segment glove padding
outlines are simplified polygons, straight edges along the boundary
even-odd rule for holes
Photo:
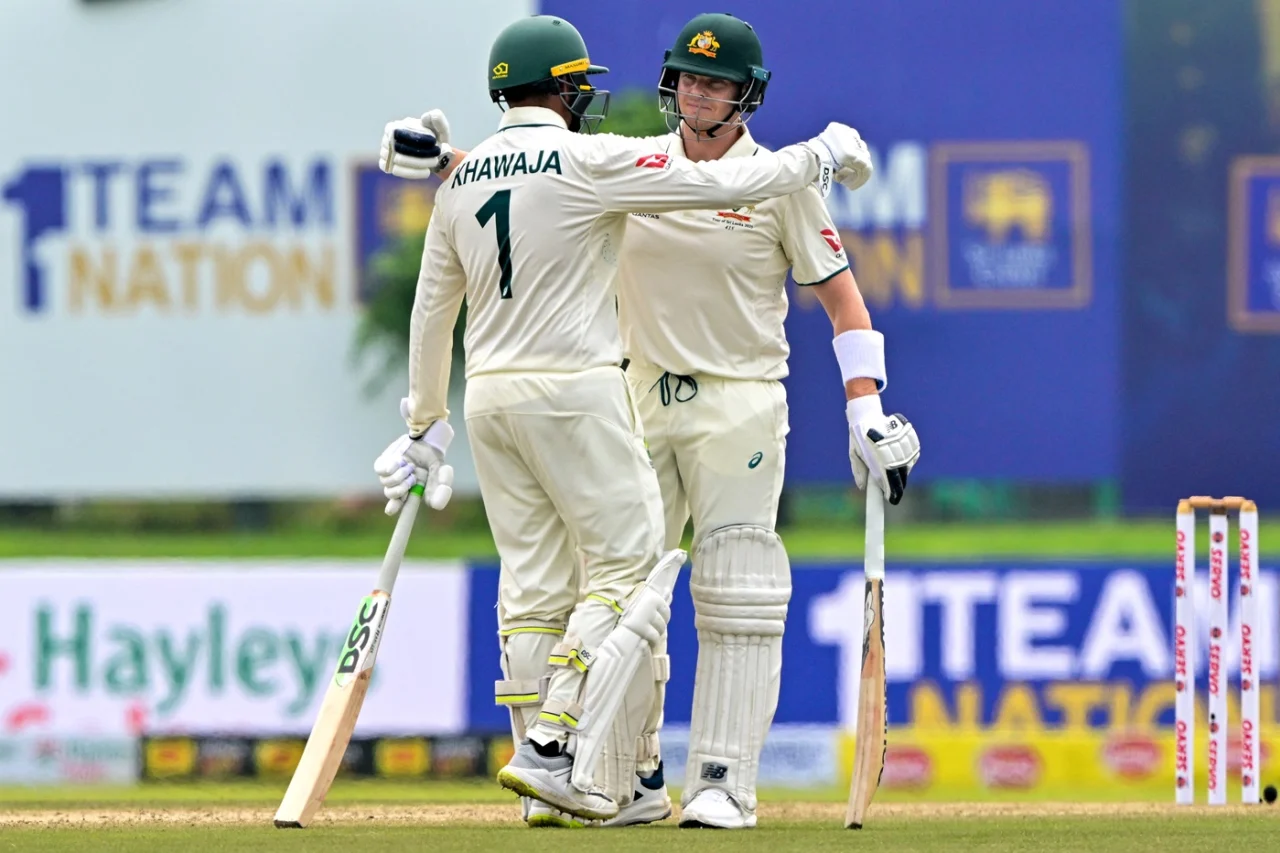
[[[855,129],[839,123],[830,123],[818,136],[801,144],[815,152],[823,165],[833,170],[835,179],[849,190],[857,190],[869,180],[874,171],[870,153],[866,144]]]
[[[453,437],[453,430],[444,420],[434,422],[423,435],[416,438],[405,434],[392,442],[375,461],[374,468],[388,500],[384,512],[388,515],[398,515],[413,485],[420,483],[424,486],[424,499],[433,509],[440,510],[446,507],[452,495],[453,468],[444,462],[444,456]]]
[[[868,478],[873,479],[893,506],[899,504],[907,485],[908,475],[920,457],[920,443],[914,427],[900,414],[884,416],[878,394],[871,394],[848,401],[846,412],[850,429],[850,458],[855,481],[859,489],[867,488]]]
[[[389,123],[385,126],[380,149],[379,166],[383,172],[407,179],[425,179],[445,169],[453,157],[453,149],[449,144],[450,128],[443,111],[436,109],[425,113],[419,118],[407,118]]]

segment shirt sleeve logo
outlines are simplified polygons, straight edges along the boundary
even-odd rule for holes
[[[819,233],[831,248],[834,252],[838,253],[842,251],[842,245],[837,234],[833,229],[822,229]]]
[[[669,167],[670,158],[668,154],[656,153],[655,154],[645,155],[636,160],[636,167],[643,168],[665,169]]]

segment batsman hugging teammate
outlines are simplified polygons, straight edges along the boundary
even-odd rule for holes
[[[402,408],[408,428],[374,463],[394,514],[413,483],[424,483],[430,504],[439,509],[449,499],[452,471],[444,460],[452,434],[445,405],[454,325],[462,299],[467,300],[465,413],[486,512],[502,562],[498,614],[504,680],[497,685],[497,700],[509,706],[518,749],[498,781],[525,797],[529,818],[629,821],[618,806],[666,800],[665,790],[637,800],[631,787],[638,771],[651,786],[657,763],[667,606],[653,578],[672,579],[685,553],[663,547],[664,524],[659,482],[644,445],[633,387],[622,371],[615,280],[629,212],[669,217],[674,210],[748,208],[834,178],[855,189],[871,174],[866,148],[854,130],[834,123],[815,139],[776,152],[695,164],[667,140],[578,135],[601,117],[608,94],[593,88],[588,76],[606,70],[590,63],[581,35],[563,19],[540,15],[511,24],[494,42],[488,68],[490,94],[505,110],[498,132],[472,150],[440,188],[426,238],[411,327],[410,393]],[[724,733],[707,726],[704,753],[725,766],[713,789],[754,809],[754,756],[776,700],[776,650],[785,604],[786,558],[771,528],[782,460],[745,469],[769,479],[758,495],[771,509],[699,534],[694,574],[709,665],[699,665],[703,702],[745,702]],[[456,160],[418,120],[390,125],[384,139],[384,170],[419,178]],[[785,420],[779,389],[746,394],[741,424],[721,420],[722,428],[756,430],[762,405]],[[710,381],[707,409],[735,405],[733,392]],[[911,435],[907,428],[894,432],[878,417],[889,453]],[[712,452],[685,476],[689,486],[722,456]],[[769,435],[763,453],[780,456],[783,419]],[[700,288],[723,288],[724,272]],[[739,653],[744,642],[765,652]],[[720,699],[723,690],[748,692]]]

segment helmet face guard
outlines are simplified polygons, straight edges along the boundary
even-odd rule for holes
[[[745,125],[750,117],[763,102],[765,90],[771,72],[758,66],[749,66],[744,80],[735,76],[706,74],[704,69],[681,69],[677,63],[671,63],[669,51],[661,74],[658,87],[660,108],[670,132],[676,133],[682,123],[692,131],[698,139],[709,139]],[[680,111],[678,82],[682,72],[728,80],[739,84],[738,96],[734,98],[717,98],[706,95],[685,96],[698,98],[701,102],[715,104],[727,104],[733,107],[723,120],[691,120]]]
[[[572,117],[569,123],[569,129],[574,132],[594,133],[607,114],[610,101],[610,91],[593,87],[589,82],[587,72],[575,72],[568,75],[555,78],[563,85],[559,96]]]

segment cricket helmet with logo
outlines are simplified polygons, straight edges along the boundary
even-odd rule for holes
[[[763,65],[762,47],[758,36],[750,24],[729,14],[709,13],[692,18],[680,31],[672,48],[665,53],[659,84],[660,103],[671,127],[671,118],[679,119],[676,93],[680,74],[684,73],[729,80],[739,84],[738,96],[734,101],[735,108],[724,124],[742,123],[762,104],[771,73]]]
[[[589,130],[607,114],[609,92],[593,87],[588,80],[588,75],[606,73],[608,68],[590,63],[586,45],[579,31],[569,22],[556,16],[539,15],[521,19],[506,27],[495,39],[489,55],[488,85],[492,101],[501,105],[510,100],[540,94],[559,94],[574,118],[570,128],[577,131],[579,124]]]

